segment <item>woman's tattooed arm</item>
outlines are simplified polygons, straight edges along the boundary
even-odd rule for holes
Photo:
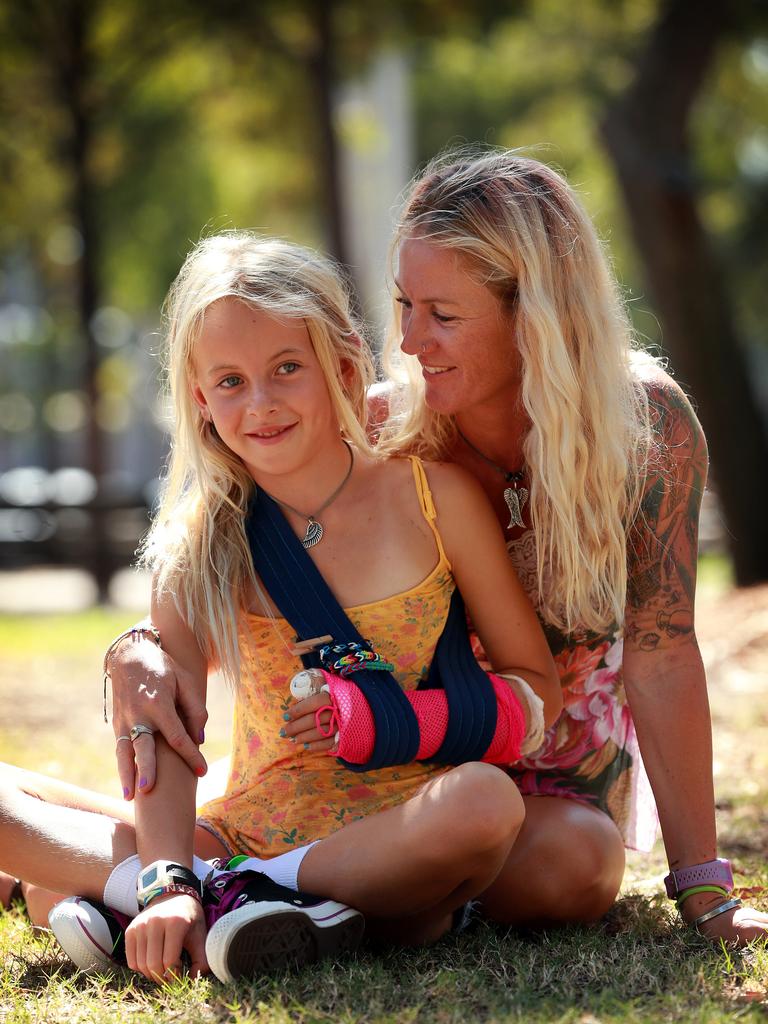
[[[639,514],[628,538],[628,580],[626,637],[628,644],[640,651],[652,652],[693,638],[693,613],[696,577],[699,509],[706,481],[708,461],[706,443],[700,424],[680,387],[664,374],[653,378],[649,388],[651,414],[660,447],[652,458]]]

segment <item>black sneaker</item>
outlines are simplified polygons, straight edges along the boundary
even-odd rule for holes
[[[214,975],[223,983],[241,977],[249,977],[290,966],[299,966],[355,950],[361,941],[365,920],[358,911],[338,902],[298,892],[275,883],[263,873],[247,871],[226,871],[205,883],[203,901],[208,929],[205,951],[209,965]]]

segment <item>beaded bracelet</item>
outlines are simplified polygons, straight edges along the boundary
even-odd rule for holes
[[[109,659],[121,642],[130,637],[134,642],[143,636],[151,640],[162,649],[160,633],[154,626],[142,627],[137,626],[125,631],[112,641],[104,655],[103,664],[103,712],[104,722],[108,724],[107,705],[107,681],[112,679],[109,668]]]

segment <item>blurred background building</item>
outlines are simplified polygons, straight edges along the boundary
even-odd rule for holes
[[[703,540],[730,553],[738,583],[768,579],[768,449],[766,439],[768,378],[768,9],[754,0],[717,5],[686,0],[518,0],[427,0],[364,4],[343,0],[276,0],[255,3],[129,0],[0,0],[0,532],[0,570],[42,563],[87,567],[102,598],[115,571],[129,564],[147,521],[168,445],[158,362],[161,302],[187,250],[204,232],[244,226],[322,248],[343,263],[377,342],[387,313],[386,252],[397,197],[418,165],[448,146],[472,142],[516,147],[562,168],[579,191],[610,248],[641,340],[667,353],[676,376],[693,396],[708,435],[718,502],[708,498]]]

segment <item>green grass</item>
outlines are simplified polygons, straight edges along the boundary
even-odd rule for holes
[[[61,1020],[126,1021],[256,1021],[273,1024],[291,1021],[449,1024],[472,1021],[578,1024],[629,1024],[664,1021],[709,1022],[766,1020],[765,1006],[751,1001],[760,988],[755,975],[766,977],[766,953],[727,955],[675,924],[659,902],[629,896],[620,902],[600,927],[521,936],[478,923],[468,935],[446,939],[427,950],[362,955],[348,963],[307,968],[297,974],[263,978],[253,983],[224,986],[209,980],[183,980],[159,990],[126,974],[96,978],[76,974],[45,940],[33,938],[19,915],[6,915],[0,930],[0,944],[17,947],[10,957],[3,948],[4,971],[0,983],[0,1018],[9,1021]]]
[[[289,1021],[394,1024],[448,1024],[481,1021],[515,1024],[646,1024],[680,1021],[701,1024],[768,1021],[768,952],[765,948],[738,953],[719,948],[683,928],[658,894],[665,861],[659,845],[650,857],[630,854],[625,893],[600,926],[527,934],[509,932],[478,921],[466,935],[449,937],[429,949],[362,954],[346,963],[307,968],[296,974],[262,978],[252,983],[226,986],[209,979],[180,981],[160,989],[127,973],[95,978],[77,974],[46,934],[34,934],[21,910],[0,914],[0,1024],[45,1021],[143,1024],[152,1021],[284,1024]],[[97,609],[88,613],[40,618],[0,617],[0,689],[4,710],[0,726],[0,757],[114,793],[112,730],[101,723],[101,655],[107,642],[126,625],[124,613]],[[724,854],[733,857],[739,886],[759,889],[751,902],[767,910],[768,774],[764,737],[768,716],[768,695],[760,684],[768,652],[752,643],[744,657],[729,656],[710,681],[716,730],[716,759],[721,761],[718,814]],[[227,750],[226,724],[222,724],[205,745],[209,757]],[[756,684],[743,692],[745,674]],[[722,619],[718,605],[711,621]]]

